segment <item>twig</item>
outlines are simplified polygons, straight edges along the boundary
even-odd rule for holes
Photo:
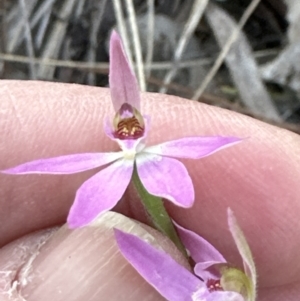
[[[36,64],[41,65],[39,66],[54,67],[76,68],[78,69],[97,72],[106,74],[107,73],[108,73],[109,64],[107,63],[99,63],[95,64],[93,63],[79,62],[67,60],[59,60],[47,58],[34,58],[33,61]],[[24,56],[9,54],[0,53],[0,60],[28,64],[30,60],[27,56]]]
[[[97,74],[97,69],[101,73],[106,73],[109,67],[109,63],[90,63],[75,61],[71,61],[51,59],[35,58],[33,60],[35,64],[56,67],[76,68],[79,69],[96,72]],[[214,61],[213,57],[212,59],[198,59],[194,60],[182,61],[178,64],[178,68],[184,68],[193,66],[197,66],[210,65]],[[28,64],[30,59],[26,56],[16,55],[12,54],[0,53],[0,61],[16,62],[21,63]],[[172,67],[172,62],[153,62],[149,67],[149,69],[154,70],[161,70],[168,69]],[[275,50],[258,51],[254,57],[264,57],[278,54],[278,49],[273,49]],[[144,67],[147,68],[147,66]]]
[[[164,79],[164,84],[166,85],[170,83],[176,74],[177,70],[177,65],[180,60],[183,53],[189,41],[192,34],[194,33],[195,29],[199,22],[208,3],[208,0],[195,0],[189,17],[184,27],[183,32],[177,44],[177,45],[174,56],[174,64],[170,70],[169,70]],[[161,93],[166,93],[167,89],[165,87],[161,87],[159,91]]]
[[[261,0],[252,0],[252,1],[245,11],[236,27],[228,39],[217,59],[207,75],[203,81],[200,87],[197,89],[192,97],[193,100],[197,100],[202,94],[212,79],[215,75],[222,64],[232,45],[236,40],[238,37],[241,30],[253,12],[256,8],[260,1]]]
[[[29,63],[30,79],[36,80],[37,76],[34,62],[33,60],[35,56],[33,45],[33,43],[29,21],[28,13],[25,2],[24,0],[19,0],[19,5],[21,9],[24,20],[25,30],[25,35],[27,52],[30,60]]]
[[[132,34],[133,46],[135,54],[135,59],[137,70],[137,75],[141,91],[145,91],[146,89],[144,67],[142,56],[142,51],[141,47],[139,34],[137,24],[135,11],[132,0],[125,0],[126,4],[127,4],[126,7],[129,18],[129,23],[131,28]]]

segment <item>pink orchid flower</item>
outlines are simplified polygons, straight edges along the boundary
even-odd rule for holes
[[[229,228],[240,253],[243,259],[245,271],[243,271],[231,266],[218,251],[207,241],[193,232],[178,226],[180,237],[190,253],[192,258],[196,263],[194,270],[194,274],[178,263],[168,254],[157,249],[138,237],[115,229],[115,235],[117,243],[122,254],[128,261],[148,283],[152,285],[163,297],[170,301],[249,301],[255,301],[256,295],[256,272],[250,249],[241,231],[231,210],[229,208],[228,213],[228,218]]]
[[[194,191],[191,179],[183,164],[171,157],[197,159],[211,154],[219,150],[237,143],[242,140],[235,137],[188,137],[148,147],[144,144],[149,128],[149,118],[141,115],[140,110],[140,93],[135,76],[129,65],[123,49],[121,40],[117,33],[113,31],[110,41],[110,89],[112,102],[116,113],[112,125],[106,122],[104,129],[108,137],[119,144],[121,151],[104,153],[83,153],[33,161],[2,171],[11,174],[70,174],[84,171],[110,164],[88,180],[77,190],[75,200],[70,210],[68,218],[68,224],[70,228],[81,227],[88,224],[101,214],[113,208],[123,195],[131,179],[135,165],[142,183],[149,193],[169,200],[180,207],[191,207],[194,201]]]

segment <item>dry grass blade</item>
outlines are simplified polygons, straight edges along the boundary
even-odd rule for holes
[[[273,125],[289,130],[298,134],[300,134],[300,125],[281,121],[274,121],[276,120],[266,118],[263,114],[256,114],[252,112],[248,109],[241,106],[240,104],[231,102],[225,98],[223,98],[209,94],[203,93],[199,100],[200,102],[219,107],[238,112],[245,115],[250,116],[254,118]],[[179,92],[184,93],[189,97],[193,94],[193,90],[191,88],[174,83],[168,84],[168,88]],[[148,82],[159,87],[163,85],[163,82],[159,79],[150,76]]]
[[[7,20],[8,24],[7,29],[8,27],[8,32],[7,37],[8,35],[6,51],[10,53],[15,51],[18,45],[19,41],[23,41],[24,37],[24,33],[25,19],[19,16],[23,16],[21,8],[21,6],[17,5],[15,5],[12,10],[12,12],[8,15]],[[33,0],[31,1],[26,1],[26,7],[27,15],[30,16],[37,2],[37,0]]]
[[[43,32],[47,26],[50,16],[52,12],[52,7],[55,1],[56,0],[46,0],[46,1],[42,3],[40,7],[34,12],[29,21],[31,31],[36,26],[40,20],[41,24],[38,30],[37,36],[35,38],[35,44],[39,49],[40,47],[41,41],[38,45],[37,40],[42,37],[43,37]],[[25,38],[23,35],[20,39],[16,40],[15,44],[13,45],[14,49],[17,49],[21,44]],[[32,6],[28,6],[28,2],[26,2],[26,6],[27,12],[31,7]]]
[[[147,51],[145,63],[146,75],[147,79],[150,75],[151,71],[150,67],[152,63],[153,58],[154,42],[154,21],[155,17],[154,10],[154,0],[147,0],[148,13],[148,17],[147,36],[148,36],[147,43]]]
[[[105,9],[107,2],[107,0],[103,0],[98,4],[97,8],[92,14],[92,22],[90,34],[90,40],[88,54],[88,61],[91,63],[95,63],[96,59],[97,39],[98,32],[102,21]],[[93,72],[89,72],[88,77],[88,81],[89,85],[95,85],[96,83],[95,77],[95,73]]]
[[[37,49],[40,49],[42,45],[43,40],[45,36],[46,30],[48,26],[50,19],[51,15],[52,7],[50,7],[49,11],[45,12],[41,21],[41,23],[38,29],[35,39],[35,44]]]
[[[5,19],[6,9],[6,4],[7,6],[6,0],[5,0],[1,2],[0,3],[0,50],[1,52],[5,52],[6,38],[6,33],[7,31]],[[0,76],[2,79],[5,75],[5,62],[1,62],[0,60]]]
[[[25,28],[25,36],[27,52],[30,60],[29,63],[30,79],[31,79],[35,80],[37,77],[37,75],[34,62],[33,60],[35,56],[34,52],[33,43],[30,26],[29,23],[29,18],[25,2],[24,0],[19,0],[19,5],[22,12],[23,20]]]
[[[129,24],[131,28],[132,35],[133,41],[133,45],[135,56],[135,60],[137,71],[137,75],[141,91],[145,91],[146,89],[144,67],[142,56],[142,52],[141,47],[139,34],[137,24],[135,11],[132,0],[125,0],[126,4],[127,4],[126,7],[129,18]]]
[[[127,33],[127,31],[123,14],[120,0],[113,0],[113,2],[115,14],[117,21],[117,26],[122,39],[123,45],[130,65],[133,67],[132,56],[131,50],[129,45],[129,41]]]
[[[51,14],[53,4],[56,0],[47,0],[43,2],[42,2],[40,6],[33,15],[31,19],[30,24],[31,28],[35,27],[42,18],[44,18],[44,15],[48,13],[49,11]]]
[[[209,23],[214,32],[220,46],[226,48],[227,44],[227,37],[231,34],[235,36],[234,42],[231,43],[225,59],[233,79],[239,91],[242,100],[247,107],[256,113],[263,113],[268,118],[279,121],[281,119],[273,103],[271,98],[265,88],[259,74],[259,70],[252,53],[250,46],[242,32],[238,32],[236,23],[229,15],[217,6],[210,4],[207,9],[206,14]],[[248,8],[248,14],[255,9],[254,5],[260,1],[252,1],[251,11]]]
[[[202,94],[208,85],[209,83],[215,75],[222,64],[228,53],[229,52],[232,45],[236,40],[245,24],[257,6],[259,4],[260,0],[252,0],[252,1],[248,7],[245,11],[238,25],[229,37],[226,43],[223,47],[221,52],[218,57],[210,71],[199,88],[195,93],[192,98],[193,100],[197,100]]]
[[[76,19],[80,17],[81,16],[83,11],[86,4],[85,1],[78,1],[76,6],[76,3],[74,3],[74,7],[76,7],[75,12],[75,17]]]
[[[164,79],[164,85],[166,85],[170,83],[176,74],[177,70],[177,65],[180,60],[183,53],[191,36],[194,32],[197,25],[198,25],[199,21],[201,18],[208,3],[208,0],[195,0],[194,4],[191,11],[190,15],[184,27],[183,32],[178,42],[177,46],[175,50],[174,59],[174,64],[170,70],[169,70]],[[164,87],[162,87],[159,92],[162,93],[166,93],[167,89]]]
[[[78,0],[76,2],[73,0],[65,0],[59,12],[59,16],[61,19],[54,22],[51,32],[49,34],[48,40],[44,46],[44,50],[42,54],[43,59],[55,58],[58,56],[61,46],[61,45],[64,40],[67,26],[67,22],[70,17],[74,7]],[[38,70],[38,78],[43,79],[49,79],[49,80],[53,79],[54,68],[44,65],[40,65],[40,67]]]
[[[265,80],[277,83],[280,85],[288,87],[294,91],[295,91],[299,99],[300,95],[300,68],[299,64],[300,52],[300,1],[285,0],[288,10],[287,18],[289,22],[289,26],[288,33],[289,43],[273,61],[267,63],[261,67],[261,75]],[[287,111],[284,115],[288,116],[291,114]]]

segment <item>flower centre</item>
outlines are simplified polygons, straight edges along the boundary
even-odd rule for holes
[[[131,117],[133,118],[127,118],[120,121],[117,126],[115,133],[116,138],[123,139],[136,139],[142,136],[144,132],[143,128],[140,124],[136,117]]]
[[[143,136],[145,130],[143,118],[139,111],[127,103],[124,103],[116,114],[113,122],[115,131],[114,132],[114,137],[122,140],[129,139],[137,139]]]
[[[211,279],[207,279],[209,280],[206,283],[206,285],[208,289],[210,292],[217,291],[222,291],[223,289],[221,285],[220,280]]]

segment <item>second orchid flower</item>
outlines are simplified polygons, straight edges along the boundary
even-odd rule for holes
[[[191,257],[196,264],[193,273],[188,270],[175,261],[170,255],[152,246],[138,237],[115,229],[115,236],[120,250],[122,254],[127,260],[147,282],[153,286],[159,293],[169,301],[256,301],[256,270],[250,249],[242,232],[234,216],[232,211],[228,208],[228,222],[230,231],[244,263],[244,270],[238,268],[228,263],[220,253],[207,241],[195,233],[191,231],[178,226],[179,234],[185,246],[190,253]]]

